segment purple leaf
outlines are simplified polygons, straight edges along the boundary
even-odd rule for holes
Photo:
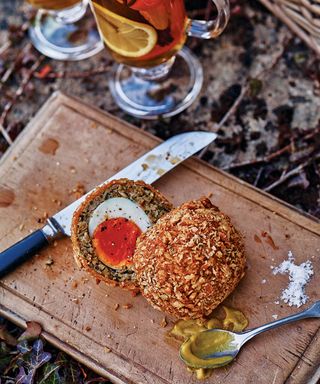
[[[47,352],[42,352],[41,354],[34,356],[34,354],[31,358],[31,363],[33,367],[38,368],[42,365],[47,362],[51,359],[51,354]]]
[[[47,352],[43,352],[43,344],[41,340],[39,339],[35,341],[32,348],[33,353],[31,357],[31,364],[34,368],[38,368],[42,365],[47,362],[51,359],[51,354]]]
[[[33,381],[35,373],[35,370],[31,370],[28,372],[28,376],[27,374],[25,381],[24,380],[23,384],[31,384],[35,383]]]
[[[37,369],[47,362],[51,359],[51,354],[43,351],[43,342],[39,339],[33,343],[32,349],[29,346],[27,340],[23,340],[17,347],[21,353],[16,362],[19,367],[19,372],[17,378],[17,384],[34,384],[34,379]]]
[[[17,346],[18,351],[23,354],[25,354],[31,351],[32,349],[28,344],[27,340],[24,340],[20,342]]]
[[[38,355],[42,353],[43,349],[43,342],[39,339],[37,340],[33,343],[33,347],[32,348],[35,355]]]
[[[16,378],[16,384],[33,384],[33,380],[35,371],[33,370],[29,371],[27,375],[23,367],[20,367],[19,372]]]
[[[23,384],[26,377],[26,374],[25,369],[21,366],[20,365],[18,376],[17,374],[16,380],[16,384]]]

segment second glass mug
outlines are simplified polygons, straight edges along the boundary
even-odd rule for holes
[[[202,66],[193,53],[184,46],[187,35],[204,39],[210,39],[220,35],[225,28],[229,19],[229,0],[211,0],[217,10],[217,17],[213,20],[190,20],[186,14],[184,0],[90,0],[93,12],[95,16],[100,34],[108,50],[117,63],[114,67],[109,83],[110,89],[117,104],[128,113],[137,117],[151,119],[156,118],[160,115],[164,117],[173,116],[191,105],[201,90],[203,79]]]
[[[43,54],[51,58],[59,60],[81,60],[90,57],[94,55],[103,49],[103,44],[97,30],[91,13],[87,13],[88,0],[27,0],[32,6],[38,9],[34,22],[29,29],[29,34],[34,46]]]

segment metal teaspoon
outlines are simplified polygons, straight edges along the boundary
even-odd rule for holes
[[[305,310],[296,314],[274,321],[253,329],[244,332],[238,333],[220,329],[212,329],[200,332],[192,336],[183,343],[180,348],[180,357],[188,366],[196,368],[213,368],[229,364],[237,355],[243,345],[255,336],[266,331],[295,321],[307,318],[320,318],[320,301],[316,301],[312,306]],[[225,340],[223,347],[214,349],[214,343],[212,342],[216,336]],[[210,352],[210,344],[213,346]],[[217,334],[222,332],[225,334]]]

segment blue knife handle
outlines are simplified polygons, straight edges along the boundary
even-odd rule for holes
[[[16,267],[34,255],[38,252],[50,243],[41,229],[39,229],[32,233],[28,236],[4,251],[0,255],[0,278],[7,274]]]

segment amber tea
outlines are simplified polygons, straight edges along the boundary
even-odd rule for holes
[[[113,66],[109,76],[109,89],[119,107],[128,113],[139,118],[152,119],[174,116],[190,106],[199,94],[203,81],[203,73],[201,64],[195,55],[184,45],[187,35],[204,39],[216,38],[225,28],[230,16],[229,0],[209,0],[216,8],[216,14],[214,18],[209,20],[192,20],[187,17],[185,7],[185,0],[89,0],[96,19],[101,38],[116,62]]]
[[[40,9],[53,10],[59,10],[71,7],[80,2],[80,0],[27,0],[28,4],[29,3],[33,6]]]
[[[105,43],[116,61],[131,66],[136,67],[149,68],[163,63],[167,61],[177,53],[182,47],[186,38],[186,30],[188,22],[185,11],[184,0],[92,0],[93,10],[95,14],[99,29]]]

